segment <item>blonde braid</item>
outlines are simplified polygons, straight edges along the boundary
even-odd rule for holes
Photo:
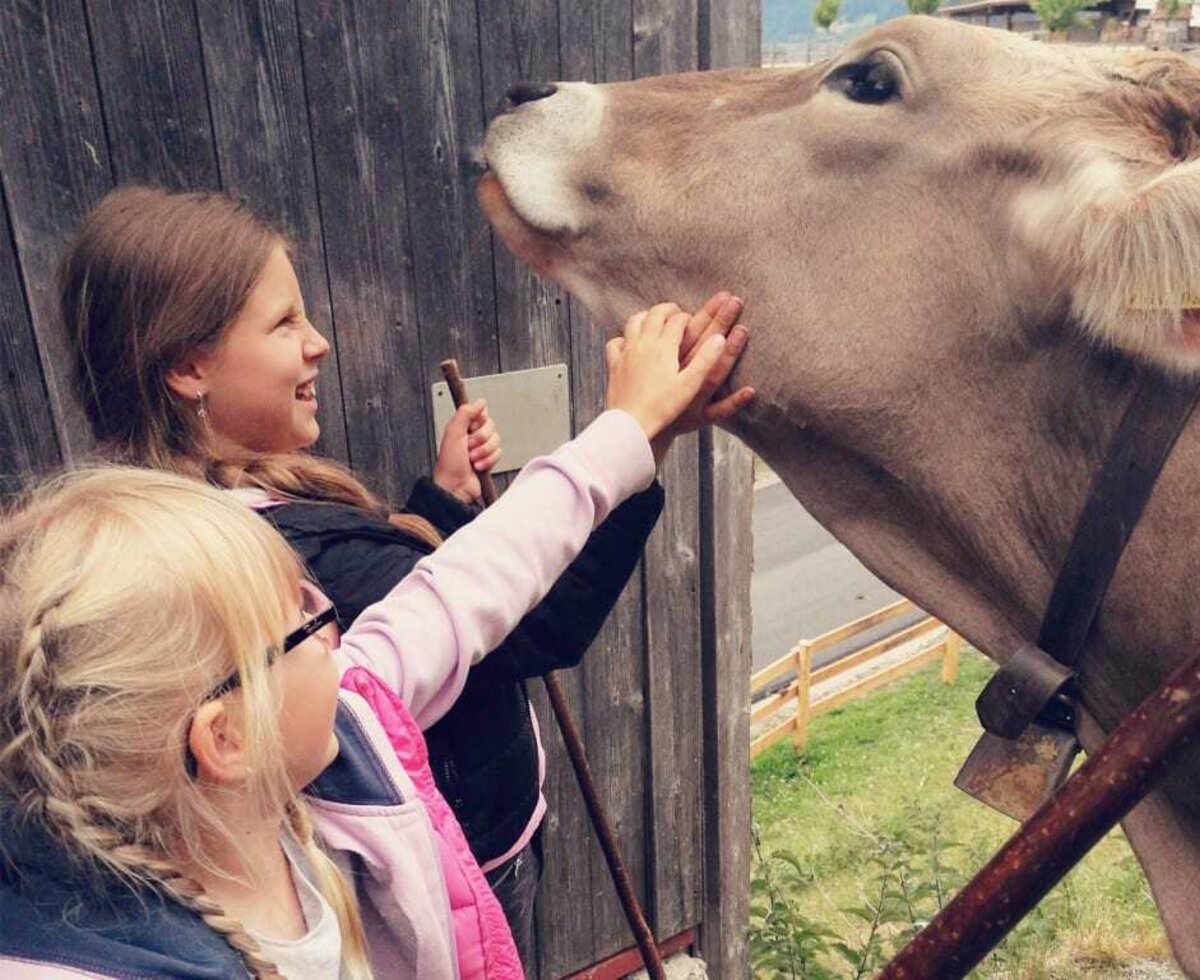
[[[239,955],[251,976],[259,978],[282,978],[275,964],[264,956],[257,940],[247,932],[241,921],[227,914],[222,906],[211,898],[200,883],[181,872],[171,859],[146,846],[128,842],[118,832],[89,820],[86,808],[70,801],[47,798],[46,809],[59,830],[81,849],[91,853],[103,849],[106,865],[120,868],[123,876],[147,883],[158,888],[179,904],[195,913]]]
[[[20,723],[17,736],[13,741],[12,750],[17,753],[24,747],[24,770],[34,781],[26,793],[24,802],[44,810],[44,799],[69,795],[67,780],[56,762],[57,736],[54,727],[54,715],[46,706],[52,701],[54,688],[52,669],[45,648],[46,620],[52,613],[52,607],[39,612],[25,633],[18,649],[17,669],[23,668],[17,698]]]
[[[342,964],[344,975],[353,980],[372,980],[374,975],[370,965],[368,946],[354,889],[316,840],[308,805],[298,797],[290,803],[287,809],[287,818],[293,834],[304,851],[315,877],[318,888],[336,914],[342,939]]]
[[[262,980],[279,978],[283,976],[274,963],[265,957],[256,939],[247,932],[241,921],[226,914],[222,906],[209,897],[201,885],[193,879],[174,869],[170,862],[162,862],[163,870],[156,879],[158,884],[182,905],[196,912],[207,926],[222,936],[229,946],[238,952],[251,975]],[[175,870],[171,878],[165,873],[169,870]]]
[[[19,691],[20,712],[25,731],[5,750],[4,759],[19,752],[25,773],[33,784],[21,800],[28,808],[38,810],[43,824],[75,852],[110,870],[130,884],[157,887],[181,905],[194,912],[240,956],[250,975],[256,978],[283,978],[276,965],[262,955],[261,947],[240,922],[209,897],[201,884],[180,871],[170,858],[145,845],[134,843],[116,828],[126,821],[107,802],[95,797],[73,798],[69,767],[64,766],[63,751],[54,723],[55,713],[48,708],[57,699],[51,662],[46,646],[47,621],[53,610],[48,608],[28,630],[21,645],[18,663],[24,660],[26,667]]]

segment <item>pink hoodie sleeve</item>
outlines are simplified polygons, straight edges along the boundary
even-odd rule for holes
[[[461,693],[469,668],[497,646],[543,596],[580,551],[594,528],[624,499],[650,485],[655,468],[650,446],[638,423],[624,411],[603,412],[584,432],[549,456],[532,460],[496,504],[445,541],[434,553],[425,558],[381,600],[366,609],[343,635],[338,653],[344,670],[353,665],[366,667],[395,689],[424,730],[442,717]]]

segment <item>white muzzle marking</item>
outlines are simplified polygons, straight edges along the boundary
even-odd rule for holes
[[[604,111],[604,97],[599,87],[586,83],[558,83],[556,94],[521,105],[513,111],[493,120],[486,134],[484,152],[488,165],[500,180],[510,203],[521,218],[536,229],[553,234],[574,234],[583,229],[585,202],[575,187],[573,176],[577,170],[576,161],[597,143]]]

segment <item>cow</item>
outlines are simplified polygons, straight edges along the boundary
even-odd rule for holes
[[[486,134],[479,199],[494,228],[520,258],[579,298],[601,323],[620,324],[632,311],[665,297],[696,305],[717,285],[745,296],[752,339],[732,382],[754,386],[758,398],[730,427],[775,469],[802,504],[879,577],[997,657],[1035,639],[1076,519],[1138,377],[1148,371],[1180,376],[1200,373],[1200,70],[1179,56],[1146,52],[1102,55],[930,17],[889,21],[828,62],[798,68],[713,71],[606,84],[525,84],[514,88]],[[1181,661],[1200,649],[1200,420],[1192,418],[1181,435],[1115,574],[1085,651],[1079,683],[1081,741],[1090,748]],[[1148,878],[1178,961],[1191,976],[1200,972],[1200,754],[1191,750],[1123,825]]]

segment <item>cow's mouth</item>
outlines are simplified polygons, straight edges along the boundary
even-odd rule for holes
[[[477,197],[486,217],[511,251],[540,275],[553,278],[556,270],[567,256],[565,246],[556,236],[531,224],[519,214],[506,192],[499,177],[491,169],[484,173],[477,186]]]

